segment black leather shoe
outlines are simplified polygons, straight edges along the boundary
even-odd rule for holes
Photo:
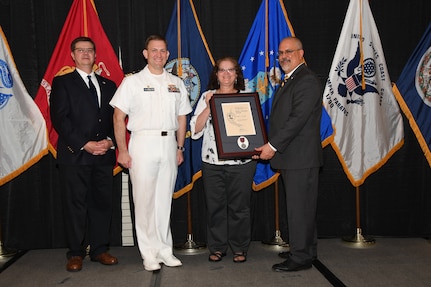
[[[289,259],[290,257],[290,251],[286,251],[278,253],[278,256],[285,259]],[[313,256],[312,259],[313,261],[317,259],[317,256]]]
[[[290,257],[290,253],[289,251],[286,251],[278,253],[278,256],[282,258],[287,259]]]
[[[285,260],[285,261],[281,263],[275,264],[272,266],[272,270],[275,271],[279,272],[281,271],[288,272],[304,270],[309,269],[313,266],[312,265],[311,263],[304,264],[300,264],[290,260]]]

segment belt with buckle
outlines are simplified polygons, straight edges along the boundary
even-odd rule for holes
[[[171,130],[167,131],[153,130],[144,130],[140,131],[132,132],[136,135],[156,136],[173,136],[175,135],[175,131]]]

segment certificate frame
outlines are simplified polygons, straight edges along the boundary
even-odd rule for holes
[[[264,122],[258,93],[252,93],[214,94],[210,101],[210,107],[215,136],[218,155],[219,159],[239,159],[250,158],[254,155],[259,154],[254,149],[267,143],[267,136]]]

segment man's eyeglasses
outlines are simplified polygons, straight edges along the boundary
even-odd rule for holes
[[[298,49],[290,50],[288,49],[284,51],[278,51],[278,55],[281,56],[285,55],[289,55],[296,51],[300,50],[302,49]]]
[[[218,72],[222,72],[220,73],[225,72],[229,72],[227,73],[231,74],[235,72],[235,68],[223,69],[219,68],[218,71]]]
[[[93,53],[94,53],[94,48],[76,48],[73,50],[81,54],[86,53],[90,54]]]

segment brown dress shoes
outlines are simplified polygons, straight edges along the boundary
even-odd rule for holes
[[[113,265],[118,263],[118,262],[117,258],[113,256],[108,253],[105,252],[98,255],[94,258],[90,259],[93,261],[100,262],[101,264],[108,265]]]
[[[68,261],[66,267],[67,271],[72,272],[76,272],[81,270],[82,269],[83,259],[81,256],[73,256],[68,259]],[[108,265],[113,265],[118,263],[118,262],[117,258],[105,252],[105,253],[100,254],[94,258],[90,259],[93,261],[100,262],[101,264]]]
[[[67,271],[72,272],[76,272],[81,270],[82,268],[82,264],[83,260],[81,256],[71,256],[73,257],[69,258],[66,267]]]

